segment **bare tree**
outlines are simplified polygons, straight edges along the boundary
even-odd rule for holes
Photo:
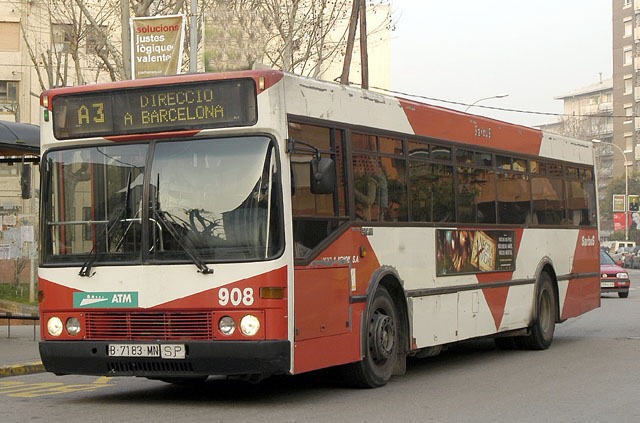
[[[130,12],[132,17],[196,13],[205,18],[199,20],[198,39],[202,33],[204,23],[210,45],[205,46],[205,70],[227,70],[251,67],[258,62],[290,72],[322,78],[328,64],[344,57],[347,27],[352,0],[199,0],[198,11],[190,11],[190,3],[183,0],[129,0]],[[128,77],[126,68],[127,54],[123,47],[122,5],[127,3],[120,0],[47,0],[39,6],[46,9],[40,15],[46,17],[46,21],[39,22],[37,31],[22,30],[32,62],[36,69],[42,90],[54,86],[74,85],[107,79],[118,80]],[[188,70],[190,45],[188,25],[184,46],[183,67]]]

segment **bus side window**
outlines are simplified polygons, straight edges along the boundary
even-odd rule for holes
[[[533,223],[531,215],[530,204],[531,197],[529,180],[527,175],[523,174],[507,172],[500,172],[498,175],[498,223],[511,224],[529,224]]]
[[[310,256],[312,250],[337,229],[341,222],[346,220],[346,212],[344,166],[342,143],[343,137],[342,131],[320,126],[302,124],[289,122],[289,137],[309,143],[318,148],[322,157],[331,158],[335,164],[337,176],[337,188],[333,193],[321,194],[312,194],[309,168],[314,152],[301,151],[291,156],[292,192],[292,202],[294,249],[294,257],[299,260]]]

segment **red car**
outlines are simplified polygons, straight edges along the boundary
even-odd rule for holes
[[[605,252],[601,250],[600,255],[601,291],[602,293],[611,292],[617,292],[620,298],[627,298],[629,294],[630,281],[628,273],[624,269],[617,265],[613,259]]]

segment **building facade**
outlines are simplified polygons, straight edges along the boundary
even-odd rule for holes
[[[614,138],[613,93],[613,78],[603,79],[601,77],[599,82],[572,91],[554,98],[563,101],[563,115],[555,122],[539,125],[540,129],[588,141],[595,139],[602,141],[596,148],[596,170],[598,178],[599,201],[603,199],[609,184],[614,175],[614,160],[615,154],[619,154],[611,144]],[[609,230],[612,224],[601,219],[600,227],[605,230]]]
[[[632,165],[631,171],[637,171],[640,158],[640,116],[639,110],[640,106],[640,0],[613,0],[613,100],[613,130],[614,134],[613,142],[624,150],[627,159]],[[614,176],[623,176],[625,161],[621,154],[614,154]]]

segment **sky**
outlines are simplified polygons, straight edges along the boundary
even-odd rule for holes
[[[553,98],[594,83],[612,76],[612,1],[606,0],[391,0],[391,12],[395,29],[392,33],[391,52],[392,90],[415,95],[469,104],[481,98],[507,93],[509,97],[481,101],[478,105],[551,113],[562,113],[562,101]],[[495,111],[475,106],[468,112],[529,126],[533,126],[558,120],[553,116]],[[410,98],[463,111],[467,106],[452,105],[414,97]]]

